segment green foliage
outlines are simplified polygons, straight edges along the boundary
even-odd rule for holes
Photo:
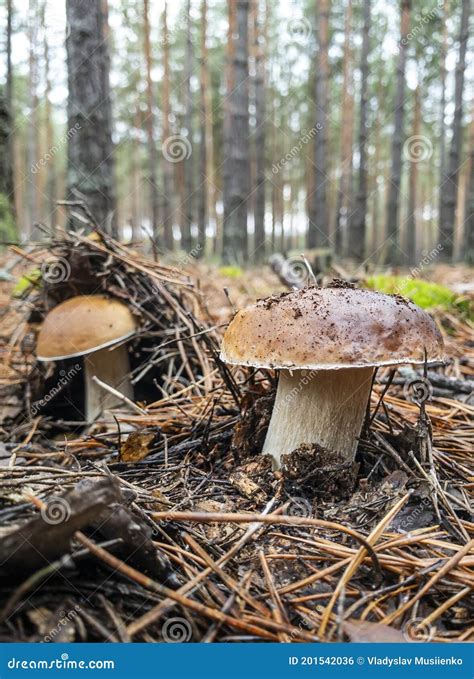
[[[224,276],[231,278],[237,279],[243,277],[243,270],[239,266],[235,266],[229,265],[231,266],[224,266],[219,268],[219,273]]]
[[[5,242],[16,241],[17,236],[16,231],[16,227],[14,219],[12,215],[8,198],[4,193],[0,193],[0,243]]]
[[[459,299],[457,295],[447,287],[420,279],[408,277],[381,275],[377,275],[366,279],[367,286],[382,293],[391,294],[399,294],[410,299],[421,308],[427,309],[431,309],[436,307],[451,310],[455,308],[465,313],[469,313],[469,303],[465,300]]]
[[[29,292],[31,287],[41,285],[42,274],[40,269],[36,268],[32,269],[26,273],[18,280],[13,289],[12,293],[15,298],[22,298]]]

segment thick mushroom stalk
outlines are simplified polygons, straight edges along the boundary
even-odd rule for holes
[[[133,399],[133,388],[129,377],[130,365],[127,346],[123,344],[115,348],[105,348],[92,353],[84,357],[85,375],[85,391],[86,403],[85,414],[87,422],[93,422],[103,411],[123,404],[123,399],[105,390],[92,379],[96,376],[100,381],[117,390],[126,398]]]
[[[281,370],[273,412],[262,452],[272,456],[275,468],[281,468],[281,454],[289,453],[303,444],[318,444],[328,450],[341,454],[349,463],[353,460],[364,419],[372,383],[374,367],[331,370]]]

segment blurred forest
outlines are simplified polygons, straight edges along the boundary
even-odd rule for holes
[[[46,237],[37,224],[66,226],[66,212],[57,200],[84,201],[99,224],[123,242],[141,242],[156,253],[174,250],[189,257],[205,257],[233,265],[258,264],[275,252],[322,250],[359,263],[416,265],[421,260],[474,261],[474,151],[473,60],[469,45],[470,0],[403,0],[389,3],[373,0],[79,0],[0,0],[0,240],[5,244],[36,240]]]

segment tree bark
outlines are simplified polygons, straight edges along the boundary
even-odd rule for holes
[[[255,39],[255,107],[256,124],[255,137],[256,168],[255,211],[254,217],[255,225],[254,259],[257,263],[265,260],[265,197],[266,193],[265,178],[266,132],[266,101],[265,52],[267,44],[267,34],[265,28],[267,24],[267,14],[268,10],[267,1],[263,0],[263,15],[261,23],[259,15],[259,1],[255,0],[256,4],[254,33]]]
[[[417,249],[417,241],[416,237],[417,231],[417,214],[418,202],[417,198],[418,182],[418,162],[414,161],[410,162],[409,177],[409,189],[408,212],[406,227],[406,264],[415,264]],[[419,137],[420,133],[421,119],[421,93],[420,84],[418,84],[415,91],[414,98],[414,109],[412,133],[413,137]]]
[[[112,233],[116,233],[116,210],[112,132],[112,118],[109,81],[109,58],[106,31],[107,20],[102,0],[90,0],[87,4],[81,0],[66,0],[66,10],[69,32],[66,42],[68,75],[68,157],[67,180],[69,196],[77,198],[76,192],[81,193],[97,223]]]
[[[327,161],[328,93],[329,69],[328,55],[329,35],[329,13],[330,7],[329,0],[317,0],[318,16],[318,47],[315,86],[315,98],[316,104],[315,123],[314,162],[313,183],[309,205],[309,220],[307,238],[307,244],[309,248],[320,247],[326,247],[328,243],[329,228],[328,223],[327,184],[328,165]]]
[[[6,57],[7,63],[5,93],[5,102],[6,120],[8,131],[7,142],[4,150],[5,158],[4,168],[5,176],[5,185],[1,192],[5,192],[10,206],[10,213],[14,218],[15,214],[14,168],[13,129],[14,110],[13,105],[13,80],[12,57],[12,29],[13,11],[12,0],[7,0],[6,10],[7,14],[6,39]]]
[[[224,213],[223,258],[225,263],[245,262],[247,258],[247,222],[249,183],[249,126],[248,103],[248,34],[249,0],[229,0],[231,6],[235,5],[237,35],[233,63],[233,87],[228,95],[229,105],[227,112],[228,120],[225,127],[228,138],[227,145],[227,158],[224,168]]]
[[[161,235],[159,232],[159,211],[158,196],[157,173],[157,151],[154,136],[153,84],[151,76],[152,66],[152,60],[150,38],[149,9],[148,0],[143,0],[144,36],[144,49],[146,69],[146,98],[147,106],[146,123],[148,154],[148,181],[150,189],[151,216],[154,254],[156,259],[157,250],[161,243]]]
[[[452,138],[447,168],[440,187],[439,241],[443,247],[442,254],[444,259],[451,260],[453,252],[455,215],[462,141],[462,125],[464,78],[466,63],[466,54],[469,28],[470,0],[462,0],[461,20],[459,42],[459,53],[455,76],[455,108],[452,126]]]
[[[352,202],[353,158],[352,148],[353,144],[354,121],[353,117],[354,111],[351,34],[352,30],[352,0],[348,0],[345,17],[343,67],[342,100],[341,104],[342,116],[342,128],[340,152],[340,164],[341,174],[337,197],[335,232],[335,249],[337,254],[341,255],[347,252],[347,235],[348,219],[351,209]]]
[[[185,126],[187,133],[187,137],[192,149],[193,107],[193,102],[191,88],[191,80],[193,72],[194,58],[194,50],[191,31],[192,29],[191,6],[191,1],[187,0],[186,39],[185,66]],[[186,252],[190,252],[192,248],[192,236],[191,229],[193,221],[194,204],[193,187],[193,157],[192,154],[184,159],[185,196],[183,230],[181,237],[181,246]],[[204,246],[204,240],[201,241],[204,233],[200,232],[200,240]],[[199,190],[205,192],[204,188],[201,186]],[[204,157],[204,168],[206,161]]]
[[[474,108],[473,106],[471,120],[469,128],[469,166],[467,178],[464,217],[463,248],[463,257],[465,262],[472,265],[474,264]]]
[[[446,171],[446,126],[445,122],[446,108],[446,82],[447,74],[446,61],[448,49],[448,30],[447,26],[448,10],[448,0],[443,0],[442,31],[442,39],[440,57],[440,84],[441,90],[440,113],[440,137],[439,141],[440,147],[440,176],[439,181],[440,187],[443,183]]]
[[[169,50],[169,37],[167,20],[168,14],[168,5],[165,1],[163,16],[163,75],[162,98],[162,113],[163,117],[162,134],[163,166],[163,227],[164,231],[163,236],[165,248],[170,251],[174,249],[173,228],[173,218],[171,201],[173,181],[173,166],[171,160],[185,163],[184,168],[187,162],[185,150],[184,155],[184,161],[182,151],[187,147],[179,144],[175,145],[178,150],[175,158],[172,152],[173,143],[170,139],[170,73]],[[185,196],[185,212],[187,208],[186,203],[190,196]]]
[[[386,221],[387,225],[386,231],[388,240],[387,254],[390,261],[394,263],[400,262],[398,237],[399,233],[399,205],[402,169],[402,155],[405,109],[404,101],[405,97],[405,82],[407,50],[408,42],[407,36],[409,29],[411,4],[411,0],[401,0],[401,24],[397,73],[397,78],[394,111],[394,128],[391,153],[392,159]]]
[[[207,175],[208,169],[207,150],[207,117],[208,113],[207,106],[207,89],[208,85],[207,70],[207,0],[202,0],[201,5],[201,52],[200,57],[201,61],[200,74],[200,104],[199,113],[200,135],[199,178],[199,185],[197,215],[198,231],[198,242],[200,246],[200,256],[204,255],[206,238],[206,227],[209,216],[209,180]]]
[[[368,87],[369,66],[368,61],[370,49],[371,5],[371,0],[364,0],[363,11],[363,29],[360,69],[361,86],[360,95],[359,130],[358,135],[359,139],[358,148],[359,155],[358,182],[355,207],[350,223],[348,245],[348,255],[360,261],[364,259],[365,251],[367,196],[367,119]]]

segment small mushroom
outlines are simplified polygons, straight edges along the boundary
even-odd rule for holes
[[[273,457],[275,468],[279,467],[282,454],[289,453],[303,444],[317,444],[350,462],[354,459],[376,367],[401,364],[420,364],[427,360],[443,359],[444,348],[441,334],[430,316],[411,302],[397,295],[387,295],[334,282],[333,287],[322,288],[312,287],[263,299],[236,314],[225,332],[221,350],[221,359],[227,363],[263,368],[272,368],[280,370],[277,393],[263,451]]]
[[[101,295],[85,295],[71,298],[54,307],[47,315],[41,327],[37,342],[37,357],[39,361],[56,361],[83,356],[85,372],[85,419],[89,422],[93,421],[104,409],[113,407],[122,402],[118,397],[100,387],[93,379],[94,376],[111,387],[119,391],[124,397],[133,398],[133,390],[129,377],[130,368],[128,350],[123,341],[133,335],[136,330],[135,320],[127,306],[121,302]]]

